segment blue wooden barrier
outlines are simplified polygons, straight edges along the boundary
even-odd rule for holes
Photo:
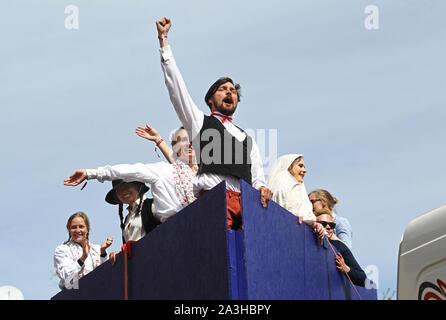
[[[326,242],[322,247],[311,229],[304,223],[300,226],[296,217],[273,201],[269,202],[267,210],[262,207],[260,201],[260,193],[247,184],[243,180],[241,184],[242,196],[242,207],[244,228],[243,233],[243,244],[245,252],[245,258],[246,292],[240,297],[246,299],[293,299],[321,299],[332,300],[359,299],[358,295],[345,276],[336,269],[334,254]],[[367,289],[356,286],[362,299],[377,300],[377,293],[375,289]]]
[[[334,256],[330,249],[320,245],[311,230],[305,224],[299,225],[296,217],[272,201],[268,204],[268,208],[262,208],[260,204],[260,193],[242,180],[242,203],[244,230],[234,231],[227,230],[226,211],[226,199],[224,183],[218,185],[132,246],[132,256],[128,261],[128,273],[129,299],[230,300],[263,299],[358,299],[357,295],[344,276],[336,270]],[[79,281],[78,289],[63,290],[51,299],[124,299],[124,270],[122,254],[118,254],[115,266],[108,262],[104,263]],[[376,299],[376,290],[368,290],[357,287],[363,299]]]

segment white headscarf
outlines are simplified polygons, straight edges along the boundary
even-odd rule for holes
[[[270,189],[274,192],[274,190],[270,187],[274,187],[276,184],[276,179],[279,174],[280,173],[284,171],[288,170],[289,166],[298,158],[304,156],[301,154],[288,154],[278,158],[274,164],[274,165],[267,180],[267,184]]]
[[[304,182],[299,183],[288,170],[290,166],[297,158],[302,157],[302,154],[288,154],[277,159],[269,176],[267,182],[267,186],[273,193],[273,200],[297,216],[302,216],[304,221],[311,226],[312,226],[315,219],[311,202],[309,201]],[[286,179],[292,179],[300,186],[295,189],[293,193],[287,193],[284,199],[283,195],[280,191],[287,185]]]

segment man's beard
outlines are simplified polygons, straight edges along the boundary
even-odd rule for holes
[[[226,116],[232,116],[235,111],[237,107],[238,106],[231,106],[231,108],[229,109],[224,107],[223,103],[220,105],[216,105],[216,111]]]

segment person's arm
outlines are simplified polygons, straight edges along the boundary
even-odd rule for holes
[[[336,226],[334,231],[337,237],[351,250],[352,248],[352,228],[348,220],[345,218],[337,216],[336,219]]]
[[[161,64],[164,75],[166,86],[168,90],[170,99],[179,118],[189,135],[189,139],[192,141],[198,134],[203,124],[204,114],[195,104],[190,96],[184,81],[177,66],[170,47],[167,41],[167,37],[171,24],[171,20],[165,17],[163,19],[156,21],[160,46]]]
[[[167,166],[168,164],[161,162],[153,164],[148,164],[138,163],[133,165],[127,164],[114,165],[114,166],[107,165],[103,167],[99,167],[96,169],[81,169],[77,170],[68,178],[64,180],[64,185],[69,186],[77,186],[86,179],[90,180],[95,179],[101,182],[121,179],[127,182],[135,181],[153,183],[163,174],[163,164]]]
[[[315,228],[316,218],[316,217],[313,212],[313,207],[308,197],[308,195],[304,182],[302,182],[301,188],[299,193],[300,201],[300,206],[298,210],[298,214],[303,217],[302,218],[305,223],[311,227]]]
[[[261,201],[263,208],[267,207],[267,203],[271,200],[273,196],[273,192],[266,186],[266,181],[264,176],[263,165],[258,147],[253,138],[252,140],[252,146],[250,155],[251,161],[251,168],[252,184],[253,188],[257,189],[261,194]]]
[[[365,286],[366,275],[365,273],[357,262],[350,250],[349,251],[347,247],[346,250],[343,250],[343,254],[339,253],[336,256],[336,261],[337,269],[343,272],[346,272],[354,284],[360,286]]]
[[[147,124],[146,123],[146,127],[139,126],[136,128],[136,132],[139,136],[155,143],[160,149],[166,159],[169,163],[174,163],[173,152],[169,145],[153,127],[151,127]]]
[[[95,179],[100,182],[118,180],[116,179],[121,179],[127,182],[137,181],[150,184],[155,183],[159,176],[163,174],[161,165],[169,166],[164,162],[160,162],[153,164],[147,164],[139,163],[131,165],[132,164],[121,164],[112,166],[108,165],[94,169],[87,169],[88,179]]]
[[[251,136],[252,142],[252,146],[250,155],[251,161],[251,166],[252,184],[253,188],[258,189],[263,186],[263,187],[267,187],[263,169],[263,164],[258,146],[253,138]]]

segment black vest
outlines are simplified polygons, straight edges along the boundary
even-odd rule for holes
[[[200,157],[199,174],[206,173],[210,173],[226,175],[230,175],[240,179],[243,179],[250,184],[252,184],[251,163],[252,138],[246,135],[247,138],[240,142],[228,132],[219,119],[213,116],[206,116],[205,114],[202,128],[200,131]]]
[[[153,198],[148,198],[144,201],[141,213],[142,224],[145,230],[146,234],[150,233],[150,232],[158,226],[158,225],[162,223],[153,215],[152,208]]]
[[[142,208],[140,213],[143,227],[146,233],[147,234],[154,230],[157,226],[161,224],[161,222],[153,215],[152,208],[153,198],[147,198],[143,203]],[[125,242],[123,237],[123,239],[122,238],[124,244]],[[123,223],[123,221],[121,221],[121,226]]]

